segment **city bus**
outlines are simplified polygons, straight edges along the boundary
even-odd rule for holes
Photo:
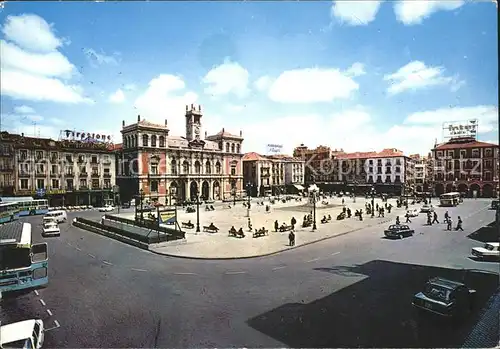
[[[0,202],[17,202],[19,211],[18,216],[38,215],[44,215],[49,211],[48,200],[44,199],[35,199],[31,197],[0,197]]]
[[[19,212],[18,207],[18,203],[16,202],[0,202],[0,224],[11,222],[18,218],[18,214]]]
[[[460,203],[461,197],[460,193],[456,192],[449,192],[451,193],[446,193],[441,195],[440,198],[440,205],[443,206],[456,206]]]
[[[0,293],[23,290],[28,290],[40,287],[48,283],[48,262],[47,243],[32,244],[32,237],[31,224],[16,221],[8,224],[0,225]]]

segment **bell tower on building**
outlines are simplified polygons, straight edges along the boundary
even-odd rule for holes
[[[198,106],[198,110],[192,103],[190,107],[186,105],[186,112],[185,116],[186,120],[186,139],[190,142],[194,140],[199,141],[201,140],[201,116],[202,118],[201,106]]]

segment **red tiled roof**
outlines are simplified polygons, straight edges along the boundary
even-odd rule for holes
[[[255,152],[250,152],[243,155],[242,161],[253,161],[264,160],[268,160],[267,158]]]
[[[399,157],[404,156],[403,152],[394,148],[383,149],[381,152],[371,151],[373,152],[364,152],[344,153],[336,154],[336,158],[340,160],[361,159],[376,158],[380,158]]]
[[[108,149],[112,151],[115,151],[120,150],[124,147],[123,146],[122,144],[111,144]]]
[[[479,141],[473,139],[469,140],[465,139],[455,139],[457,140],[452,140],[445,143],[438,144],[433,150],[438,150],[459,149],[470,148],[493,147],[498,147],[498,145],[496,144]]]

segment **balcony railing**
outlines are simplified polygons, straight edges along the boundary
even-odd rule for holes
[[[60,175],[56,172],[51,171],[50,173],[50,177],[57,177]]]
[[[77,162],[80,163],[85,163],[86,161],[86,159],[84,158],[78,158]]]
[[[92,178],[97,178],[101,175],[97,172],[93,172],[91,175]]]
[[[47,175],[47,171],[38,171],[37,169],[36,174],[36,176],[39,177],[43,177]]]
[[[111,173],[104,173],[103,176],[105,178],[111,178],[112,177]],[[155,174],[158,175],[160,174]]]
[[[80,172],[79,175],[79,177],[87,177],[88,176],[88,172]]]

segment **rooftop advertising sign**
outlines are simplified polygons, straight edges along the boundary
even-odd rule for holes
[[[453,138],[464,137],[472,137],[476,138],[478,129],[478,122],[477,118],[472,120],[452,122],[447,122],[443,124],[443,139],[448,140]]]

